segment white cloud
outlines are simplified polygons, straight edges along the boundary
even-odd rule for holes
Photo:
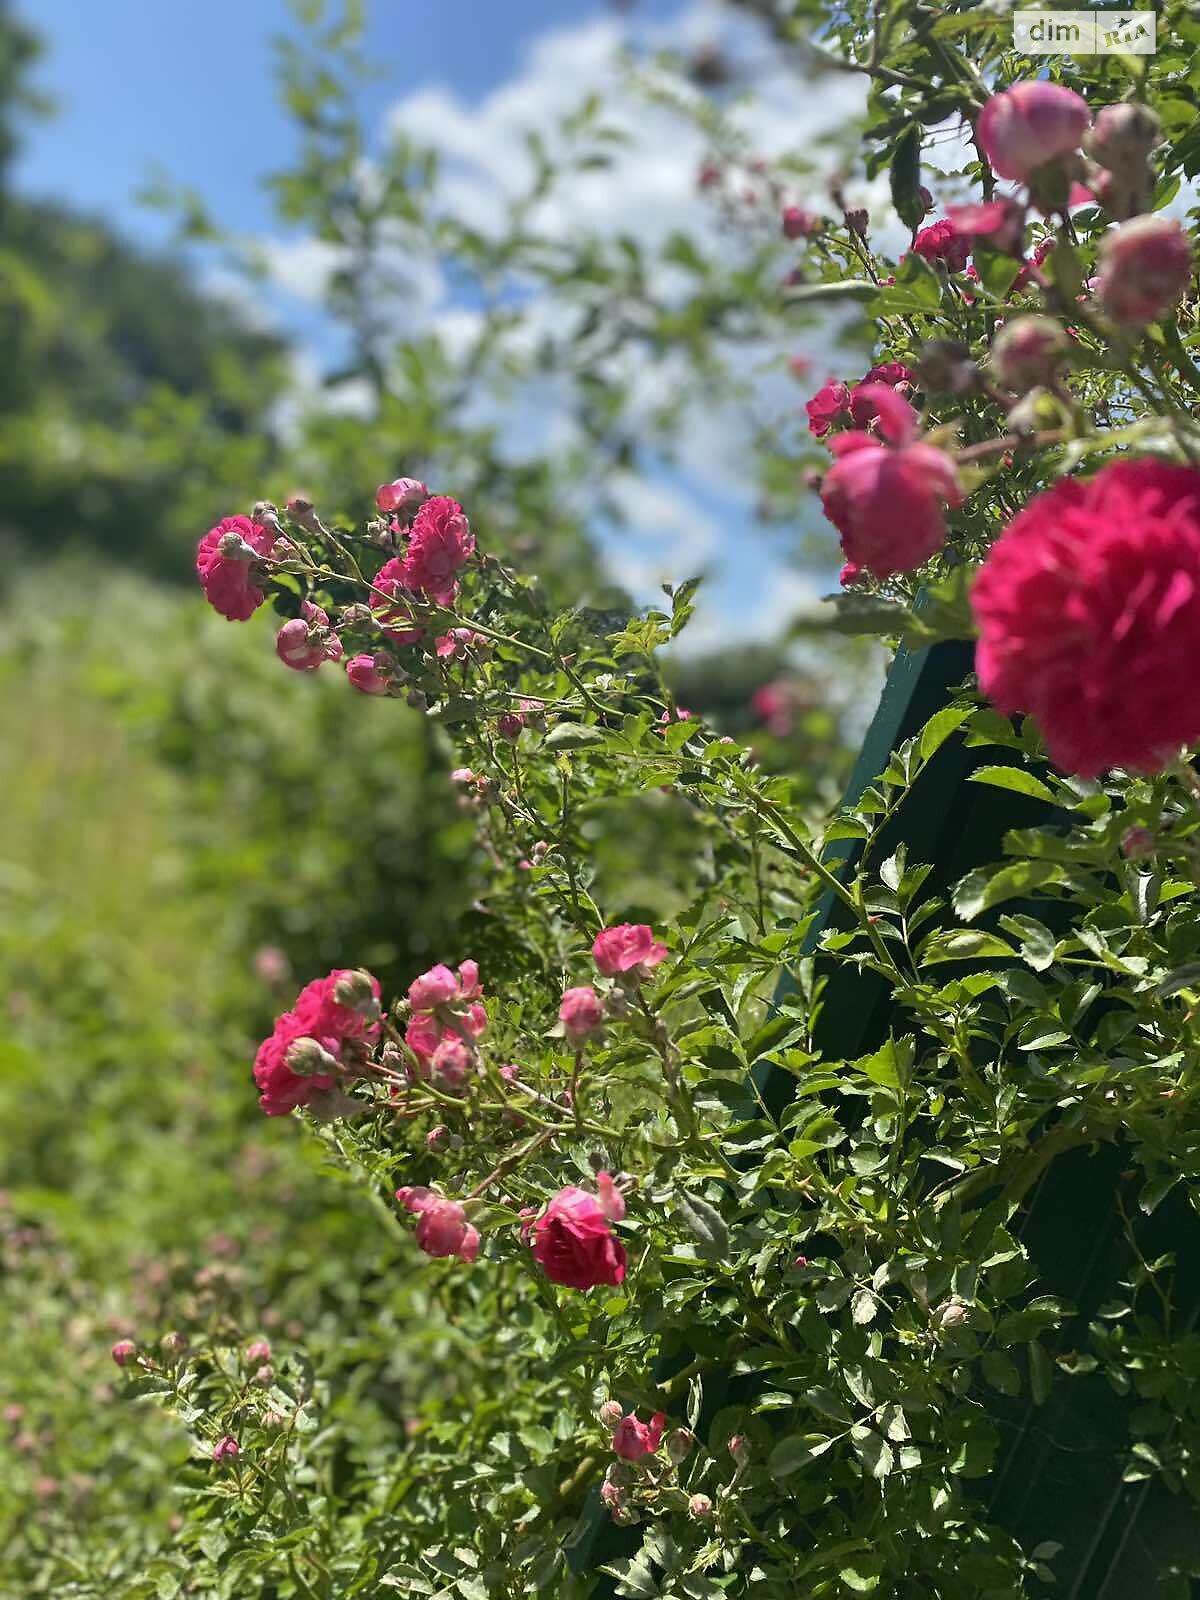
[[[425,84],[398,100],[386,115],[387,130],[436,147],[441,156],[440,205],[486,232],[504,225],[511,202],[526,191],[533,168],[527,137],[533,129],[547,135],[592,92],[602,97],[604,124],[627,135],[608,167],[574,173],[558,181],[530,218],[530,229],[557,241],[629,234],[648,257],[675,231],[691,234],[708,253],[728,255],[739,248],[694,182],[707,142],[697,126],[644,91],[658,69],[648,69],[637,86],[618,62],[620,46],[631,36],[644,47],[693,47],[720,38],[753,78],[753,93],[733,114],[749,149],[768,158],[800,153],[813,163],[813,186],[848,154],[842,139],[864,107],[864,82],[850,75],[826,75],[808,84],[753,25],[704,0],[692,0],[671,20],[649,23],[605,17],[554,29],[531,41],[514,76],[472,103],[443,84]],[[754,524],[749,466],[754,418],[801,406],[802,391],[780,373],[778,346],[729,345],[728,354],[751,399],[731,404],[696,389],[694,372],[680,355],[656,356],[631,342],[597,369],[629,389],[631,432],[648,437],[654,412],[685,394],[689,401],[673,470],[602,481],[628,526],[604,533],[603,546],[614,575],[643,601],[660,598],[659,584],[711,570],[704,607],[689,633],[690,649],[706,639],[747,638],[774,629],[820,589],[780,561],[777,547]],[[544,293],[529,300],[504,345],[515,375],[500,393],[480,393],[469,420],[497,425],[502,449],[514,459],[577,445],[568,379],[538,371],[534,358],[541,342],[569,340],[581,308]],[[437,263],[412,251],[398,232],[394,255],[404,336],[434,330],[452,357],[469,349],[483,322],[477,305],[463,303]],[[300,302],[318,302],[346,256],[322,241],[268,240],[262,249],[272,283]],[[854,203],[866,203],[889,245],[895,228],[884,178],[848,191]],[[838,367],[828,324],[795,342],[813,360],[816,383]],[[690,280],[667,265],[655,285],[659,293],[687,292]],[[311,382],[307,398],[321,402]]]

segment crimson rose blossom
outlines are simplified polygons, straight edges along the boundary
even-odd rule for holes
[[[543,1214],[533,1222],[533,1254],[550,1280],[568,1287],[585,1290],[601,1284],[619,1285],[626,1276],[626,1252],[612,1233],[604,1208],[599,1200],[578,1187],[566,1186],[552,1199]]]
[[[655,941],[652,929],[647,925],[621,924],[602,930],[593,942],[593,957],[602,975],[612,977],[629,972],[635,979],[648,978],[652,968],[665,959],[668,953],[666,946]]]
[[[246,621],[264,601],[264,592],[253,578],[254,561],[236,556],[221,555],[219,548],[222,540],[232,534],[260,556],[269,556],[276,539],[275,531],[242,515],[223,519],[202,538],[197,549],[195,569],[208,601],[220,614],[231,620]]]
[[[1078,149],[1091,121],[1086,101],[1072,90],[1043,81],[1025,81],[989,98],[979,116],[975,133],[996,175],[1024,183],[1040,168]]]
[[[1200,740],[1200,699],[1187,691],[1200,669],[1200,470],[1149,460],[1111,463],[1089,480],[1064,479],[1036,498],[1016,517],[990,550],[973,588],[972,603],[980,633],[975,660],[982,690],[1004,713],[1027,712],[1036,719],[1055,764],[1082,777],[1094,777],[1114,766],[1147,773],[1159,770],[1184,746]]]
[[[442,1258],[455,1257],[471,1264],[477,1259],[481,1241],[478,1231],[468,1223],[463,1207],[422,1186],[406,1187],[396,1190],[396,1199],[410,1212],[419,1216],[414,1236],[418,1245],[428,1255]]]
[[[659,1412],[654,1415],[648,1425],[639,1421],[635,1413],[628,1414],[617,1425],[613,1434],[613,1449],[619,1458],[630,1461],[639,1461],[645,1456],[657,1452],[667,1423],[665,1413]]]
[[[851,397],[849,386],[840,382],[831,382],[824,385],[806,404],[809,430],[815,437],[821,438],[833,428],[848,421]]]
[[[874,384],[867,398],[878,408],[881,438],[856,432],[839,435],[831,444],[837,459],[825,477],[821,491],[824,510],[841,534],[842,548],[850,564],[881,579],[920,567],[945,541],[944,505],[958,506],[962,497],[953,460],[943,452],[916,439],[916,416],[906,400],[887,385]]]
[[[913,240],[913,251],[928,261],[942,261],[948,272],[959,272],[965,268],[971,251],[972,235],[962,233],[950,219],[942,219],[917,232]]]
[[[333,994],[340,979],[354,977],[350,969],[336,969],[326,977],[309,983],[298,997],[292,1010],[276,1018],[272,1035],[259,1046],[254,1065],[254,1079],[260,1091],[260,1106],[268,1116],[284,1115],[335,1085],[333,1072],[298,1074],[287,1064],[288,1049],[302,1039],[315,1041],[329,1056],[339,1060],[342,1042],[348,1039],[373,1041],[379,1037],[379,1024],[368,1019],[358,1010],[339,1003]],[[369,984],[376,1002],[380,994],[380,984],[371,976]]]

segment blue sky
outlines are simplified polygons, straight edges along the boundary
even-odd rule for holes
[[[311,339],[323,263],[319,250],[281,237],[260,180],[292,157],[293,134],[274,93],[272,38],[292,25],[286,0],[25,0],[24,12],[47,40],[37,82],[58,102],[55,116],[32,129],[14,176],[26,190],[61,197],[154,244],[168,237],[169,221],[138,204],[137,193],[155,169],[200,193],[224,227],[270,245],[285,312],[291,296],[291,328]],[[715,37],[728,11],[715,0],[638,0],[623,9],[604,0],[369,0],[368,50],[381,66],[381,79],[363,94],[364,121],[381,131],[391,118],[425,142],[449,143],[455,165],[456,204],[484,209],[512,182],[525,158],[521,130],[571,110],[593,85],[609,91],[613,54],[622,37],[690,45]],[[754,521],[743,446],[729,419],[697,405],[679,470],[612,485],[631,526],[604,539],[613,573],[643,601],[655,599],[660,581],[711,571],[699,627],[688,631],[698,645],[777,632],[800,605],[828,587],[839,563],[831,536],[829,570],[805,578],[786,561],[786,534],[766,534]],[[712,222],[693,185],[702,144],[628,96],[623,109],[639,137],[638,161],[618,180],[578,181],[555,225],[656,235]],[[846,124],[848,80],[818,98],[779,67],[760,90],[747,132],[768,155],[813,143],[830,115]],[[557,407],[551,392],[533,398],[514,424],[534,449],[547,447]],[[427,311],[438,332],[467,316],[435,281]],[[642,376],[660,399],[671,374],[648,369]],[[788,391],[786,403],[802,404],[804,394]]]
[[[70,199],[142,235],[162,237],[166,224],[136,203],[135,195],[155,165],[210,198],[227,226],[248,231],[269,227],[271,208],[259,185],[263,174],[287,160],[292,136],[273,93],[272,38],[293,26],[287,0],[18,0],[18,9],[47,42],[37,81],[57,102],[57,115],[34,129],[15,173],[24,187]],[[620,13],[603,0],[370,0],[367,47],[381,66],[382,78],[363,98],[367,119],[380,118],[396,97],[420,85],[447,84],[470,103],[515,74],[527,43],[548,30]],[[680,0],[639,0],[628,21],[664,20],[679,12]]]

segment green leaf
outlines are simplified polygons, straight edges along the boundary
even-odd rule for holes
[[[617,1559],[599,1569],[617,1579],[616,1594],[623,1597],[633,1597],[637,1600],[656,1600],[659,1590],[648,1562],[640,1553],[637,1557]]]
[[[932,934],[921,947],[919,957],[921,964],[927,966],[948,961],[977,959],[1013,957],[1016,953],[1013,947],[996,935],[980,930],[959,929]]]
[[[1004,915],[999,918],[999,926],[1017,938],[1020,942],[1022,959],[1035,971],[1044,971],[1052,964],[1056,947],[1056,939],[1049,929],[1035,918],[1024,915]]]
[[[872,299],[877,293],[876,285],[867,280],[850,279],[789,286],[783,292],[783,299],[790,304],[807,304],[825,301],[866,301]]]
[[[956,731],[973,711],[973,706],[949,706],[936,713],[925,725],[921,732],[919,742],[920,755],[923,761],[928,761],[952,733]]]
[[[900,218],[910,230],[917,230],[924,216],[925,208],[920,193],[920,165],[922,130],[920,123],[912,122],[901,133],[894,146],[890,171],[891,199]]]
[[[1041,1406],[1050,1396],[1052,1380],[1052,1365],[1049,1355],[1039,1341],[1029,1343],[1028,1352],[1029,1375],[1031,1392],[1035,1405]]]
[[[700,1253],[714,1259],[726,1259],[729,1253],[729,1237],[727,1227],[720,1213],[712,1206],[697,1197],[681,1193],[676,1196],[677,1208],[685,1224],[696,1240]]]
[[[895,1457],[890,1445],[881,1435],[862,1425],[851,1430],[851,1442],[871,1477],[881,1480],[891,1473],[895,1465]]]
[[[546,735],[543,741],[545,747],[552,750],[573,749],[596,746],[604,742],[605,734],[601,729],[593,726],[568,721],[556,724]]]
[[[980,768],[969,775],[968,781],[987,785],[1027,795],[1049,803],[1055,803],[1055,794],[1040,780],[1022,768],[999,765]]]
[[[809,1434],[788,1436],[779,1442],[771,1452],[767,1462],[768,1470],[777,1478],[785,1477],[801,1469],[829,1449],[833,1441],[825,1436]]]
[[[1015,861],[1004,866],[979,868],[968,874],[954,887],[953,896],[954,909],[965,921],[971,921],[983,911],[1006,900],[1020,896],[1049,883],[1062,881],[1064,873],[1063,865],[1047,860]]]

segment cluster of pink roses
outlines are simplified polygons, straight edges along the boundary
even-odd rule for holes
[[[858,383],[851,385],[838,381],[829,381],[806,403],[809,430],[816,438],[823,438],[833,429],[847,427],[866,429],[878,414],[868,391],[871,385],[885,384],[906,395],[911,392],[915,382],[912,372],[900,362],[885,362],[872,367]]]
[[[424,483],[403,477],[378,488],[375,503],[389,518],[390,537],[403,542],[402,552],[387,561],[373,580],[369,606],[381,631],[394,646],[420,643],[425,634],[412,608],[425,602],[449,607],[458,594],[458,574],[475,552],[475,538],[461,504],[446,496],[430,496]],[[200,540],[195,561],[196,574],[212,607],[229,620],[247,621],[264,602],[269,560],[274,556],[281,532],[274,507],[263,506],[254,518],[239,516],[223,519]],[[296,671],[314,671],[327,661],[342,661],[345,648],[325,609],[305,599],[299,616],[286,621],[277,632],[276,651],[283,664]],[[369,696],[391,693],[397,666],[388,651],[359,652],[344,662],[349,683]],[[470,628],[454,628],[434,640],[439,660],[481,651],[489,645],[484,635]],[[312,517],[312,506],[298,499],[288,505],[300,517]]]
[[[596,966],[603,976],[615,979],[620,986],[635,987],[650,976],[652,971],[668,954],[666,947],[655,940],[652,929],[647,925],[619,924],[602,930],[594,940],[592,952]],[[605,1013],[604,1002],[590,985],[571,987],[563,995],[559,1010],[559,1019],[568,1037],[578,1043],[599,1032],[603,1025]]]
[[[476,1065],[476,1042],[487,1028],[487,1013],[482,1003],[478,964],[469,959],[461,962],[456,973],[440,963],[412,981],[407,996],[411,1013],[404,1039],[414,1059],[413,1075],[422,1080],[435,1082],[445,1093],[462,1093]]]
[[[358,1049],[379,1039],[380,985],[373,976],[360,970],[336,969],[326,977],[309,983],[301,992],[291,1010],[277,1017],[271,1036],[260,1045],[254,1064],[254,1079],[260,1091],[260,1105],[267,1115],[283,1115],[333,1089],[342,1068],[360,1065],[366,1051]]]
[[[990,98],[979,115],[975,134],[995,173],[1024,185],[1034,203],[1046,210],[1063,210],[1069,204],[1095,198],[1121,226],[1101,240],[1096,291],[1102,307],[1116,323],[1138,328],[1160,318],[1178,302],[1193,277],[1192,251],[1186,232],[1177,221],[1148,213],[1155,178],[1149,158],[1162,133],[1157,119],[1149,107],[1127,102],[1103,108],[1093,121],[1087,102],[1073,90],[1048,82],[1026,80]],[[1012,212],[1020,203],[1010,199],[996,203]],[[1089,167],[1081,151],[1094,159]]]

